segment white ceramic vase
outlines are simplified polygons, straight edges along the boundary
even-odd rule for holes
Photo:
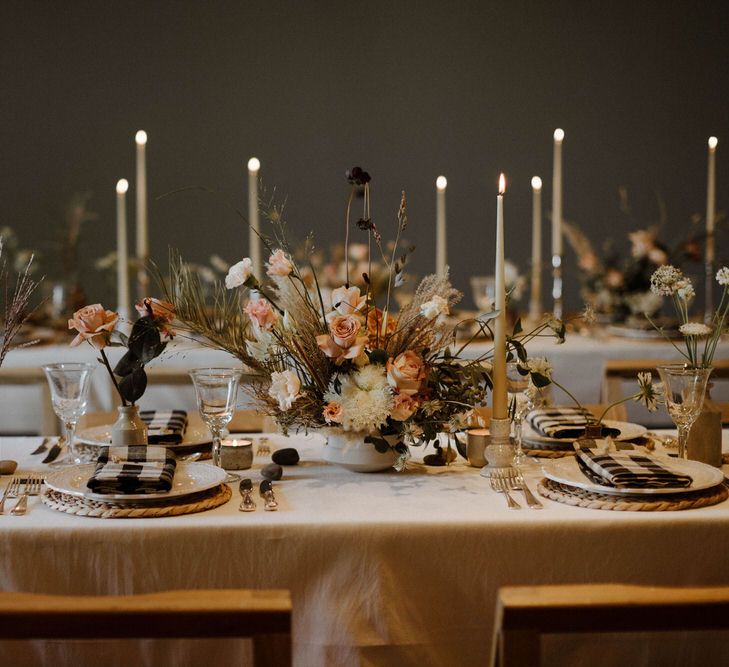
[[[118,418],[112,427],[111,436],[111,442],[112,446],[123,446],[146,445],[148,436],[147,427],[140,417],[139,412],[139,407],[135,405],[118,407]]]
[[[378,452],[373,444],[364,442],[367,432],[349,432],[339,428],[322,429],[322,433],[328,438],[324,450],[324,460],[356,472],[380,472],[390,469],[397,460],[398,456],[394,450],[390,449],[384,453]]]

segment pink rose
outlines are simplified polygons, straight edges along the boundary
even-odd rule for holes
[[[278,319],[278,315],[273,310],[270,304],[266,299],[261,298],[256,300],[250,300],[245,307],[244,311],[259,328],[266,331],[270,331],[276,323]]]
[[[330,334],[324,334],[317,336],[317,344],[327,357],[333,359],[338,366],[348,359],[355,359],[361,355],[367,340],[367,336],[360,336],[361,324],[358,318],[353,315],[336,315],[331,319],[330,328]]]
[[[323,411],[323,415],[325,420],[327,424],[336,423],[340,423],[342,416],[342,408],[340,404],[335,401],[331,401],[325,405]]]
[[[75,347],[85,340],[89,341],[96,349],[102,349],[110,342],[111,334],[118,321],[118,314],[107,310],[100,304],[94,304],[85,307],[75,312],[72,318],[68,320],[68,329],[76,329],[78,333],[70,345]]]
[[[386,364],[388,382],[393,388],[397,389],[399,393],[413,396],[419,392],[426,377],[426,368],[422,357],[413,351],[408,350],[398,355],[394,360],[391,357]]]
[[[419,402],[411,396],[403,393],[397,393],[394,398],[394,405],[391,414],[392,419],[399,421],[404,421],[410,417],[416,411],[419,406]]]
[[[277,276],[284,277],[289,275],[293,270],[293,265],[287,257],[282,249],[278,249],[272,253],[269,259],[267,273],[270,276]]]

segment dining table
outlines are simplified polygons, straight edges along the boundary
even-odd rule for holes
[[[291,591],[293,603],[293,661],[296,666],[487,666],[491,657],[497,590],[504,585],[619,582],[628,584],[686,586],[729,586],[729,502],[683,511],[610,511],[572,506],[541,497],[543,509],[528,509],[519,492],[513,492],[522,509],[509,509],[503,495],[461,457],[449,467],[427,467],[422,461],[423,450],[417,447],[404,471],[363,474],[323,462],[324,439],[319,433],[251,434],[256,449],[264,436],[271,450],[294,446],[301,456],[298,464],[284,467],[283,479],[274,483],[279,510],[264,512],[259,497],[257,512],[240,512],[237,486],[230,501],[210,511],[160,518],[95,518],[59,512],[32,496],[25,516],[0,515],[0,590],[54,594],[109,595],[195,588],[283,588]],[[74,641],[0,642],[0,665],[157,665],[245,664],[251,649],[246,640]],[[609,636],[610,650],[583,637],[551,638],[545,645],[546,665],[614,664],[647,665],[726,664],[726,635],[703,636],[701,641],[680,633],[669,636]],[[42,440],[37,437],[0,437],[0,458],[17,460],[21,472],[55,473],[33,452]],[[270,455],[258,449],[251,469],[242,472],[257,488]],[[530,459],[523,469],[527,483],[535,491],[543,473],[541,465]],[[723,432],[724,450],[729,449],[729,432]]]

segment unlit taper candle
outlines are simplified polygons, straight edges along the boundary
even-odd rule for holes
[[[140,130],[135,134],[136,152],[136,252],[138,264],[137,281],[137,295],[140,300],[148,296],[149,281],[146,266],[149,255],[148,227],[147,190],[146,159],[147,132]]]
[[[117,235],[117,311],[121,318],[129,318],[130,313],[129,306],[128,254],[127,239],[126,195],[129,185],[127,179],[121,179],[117,182],[116,189]]]
[[[446,273],[447,261],[446,209],[446,195],[447,181],[446,177],[441,175],[436,180],[437,199],[436,204],[436,273],[438,277],[444,277]]]
[[[542,218],[541,201],[542,181],[539,176],[534,176],[531,180],[533,194],[532,231],[531,283],[529,313],[530,320],[535,321],[542,317],[543,309],[541,292],[542,266]]]
[[[260,168],[260,162],[258,158],[253,157],[248,160],[248,202],[249,224],[249,252],[255,277],[261,282],[263,278],[262,273],[261,244],[259,235],[260,231],[258,199],[258,175]]]

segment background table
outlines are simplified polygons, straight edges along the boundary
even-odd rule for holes
[[[613,512],[575,508],[545,500],[545,510],[508,511],[503,497],[492,492],[477,470],[460,465],[441,472],[410,471],[365,475],[322,464],[320,440],[291,438],[302,453],[302,464],[286,470],[287,479],[277,485],[280,512],[239,513],[236,499],[211,512],[164,519],[93,520],[55,512],[33,500],[27,517],[0,516],[0,587],[5,590],[53,593],[116,594],[191,587],[284,587],[292,590],[294,609],[294,652],[296,665],[430,665],[488,665],[497,587],[510,584],[617,582],[660,585],[729,585],[729,501],[714,507],[682,512]],[[224,642],[144,643],[140,647],[39,643],[34,648],[50,664],[130,664],[167,665],[231,664],[240,658],[240,645]],[[673,645],[664,637],[651,648],[622,639],[613,647],[628,665],[639,665],[660,654],[663,665],[697,664],[698,657],[719,664],[727,643],[690,643],[680,636]],[[0,458],[19,458],[25,470],[40,458],[27,455],[40,441],[36,438],[0,438]],[[35,664],[24,647],[0,645],[0,664]],[[586,664],[584,653],[561,651],[558,665]],[[589,663],[600,666],[601,645]]]
[[[531,356],[545,356],[552,362],[556,379],[567,387],[584,403],[599,403],[604,363],[610,359],[679,359],[679,354],[670,343],[659,340],[648,341],[619,338],[598,339],[574,334],[569,336],[563,345],[556,345],[552,337],[538,338],[529,343],[528,350]],[[39,391],[31,387],[0,388],[0,433],[37,433],[39,418]],[[14,351],[4,360],[7,368],[37,368],[44,364],[65,361],[95,361],[94,351],[88,346],[72,348],[65,345],[41,345]],[[185,343],[174,342],[160,358],[153,361],[149,366],[186,369],[207,366],[239,366],[240,362],[226,353]],[[140,402],[141,407],[196,409],[192,384],[186,387],[150,387]],[[105,370],[100,366],[94,373],[89,410],[111,410],[112,387]],[[652,425],[666,422],[665,411],[661,411],[657,420],[631,403],[628,414],[631,418]],[[491,348],[491,342],[477,342],[467,348],[467,356],[472,358],[487,353]],[[720,343],[716,353],[717,358],[729,358],[729,340]],[[113,362],[122,354],[120,349],[109,349],[109,355]],[[554,397],[556,401],[567,402],[568,398],[555,388]],[[729,399],[719,394],[721,401]]]

